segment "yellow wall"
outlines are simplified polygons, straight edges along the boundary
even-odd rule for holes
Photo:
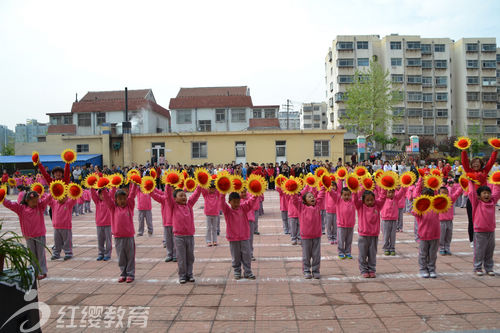
[[[314,159],[335,161],[340,157],[344,156],[344,131],[322,130],[291,131],[220,132],[200,133],[169,133],[136,135],[132,135],[132,161],[141,164],[150,159],[152,143],[164,143],[166,150],[166,158],[170,163],[193,164],[201,164],[206,162],[221,163],[228,163],[235,160],[235,141],[246,141],[246,162],[268,163],[276,161],[275,150],[275,141],[280,140],[286,141],[286,160],[291,163],[302,162],[309,158]],[[66,148],[76,149],[76,144],[86,143],[90,145],[90,154],[103,154],[102,140],[101,136],[75,136],[47,135],[47,143],[35,143],[16,145],[16,155],[30,155],[33,150],[37,150],[41,154],[58,154]],[[191,142],[207,142],[208,155],[206,159],[191,159]],[[314,157],[314,140],[330,140],[330,157]],[[110,148],[110,162],[119,165],[123,165],[123,140],[122,146],[118,152]],[[118,140],[111,138],[111,142]],[[103,155],[103,161],[107,160]]]

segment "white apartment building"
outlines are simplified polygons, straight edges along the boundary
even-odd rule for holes
[[[403,99],[393,110],[394,114],[399,116],[390,127],[387,134],[397,138],[399,143],[394,148],[399,149],[406,144],[410,135],[431,136],[438,143],[448,136],[466,133],[465,123],[469,121],[464,110],[471,109],[470,114],[481,120],[480,125],[491,134],[498,133],[499,128],[487,127],[497,123],[500,119],[493,110],[497,108],[497,83],[496,42],[494,38],[474,39],[478,49],[477,53],[466,52],[467,40],[455,42],[448,38],[422,38],[418,36],[402,36],[394,34],[381,39],[378,35],[337,36],[329,50],[325,60],[328,110],[328,128],[341,128],[339,117],[345,114],[345,95],[348,85],[352,83],[354,74],[357,69],[361,71],[368,68],[370,59],[375,58],[389,74],[393,89],[401,91]],[[478,82],[475,90],[467,86],[467,76],[475,76]],[[345,140],[352,140],[356,135],[349,128]],[[467,59],[476,60],[468,63],[478,68],[467,69]],[[467,101],[467,92],[471,92],[469,98],[475,101]],[[481,45],[486,45],[484,52]]]
[[[280,124],[280,128],[283,129],[297,130],[301,128],[300,125],[300,111],[289,109],[287,112],[286,108],[282,108],[279,112],[278,116]]]
[[[300,130],[315,129],[327,129],[327,120],[328,122],[327,113],[327,105],[324,101],[320,103],[304,103],[301,105],[300,116]]]

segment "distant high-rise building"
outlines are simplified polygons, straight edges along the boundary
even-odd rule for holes
[[[43,123],[39,123],[36,119],[28,119],[25,124],[17,124],[15,128],[15,143],[45,142],[46,137],[47,133],[48,125]]]
[[[279,116],[280,128],[283,130],[289,129],[292,130],[296,130],[300,129],[300,111],[294,110],[292,109],[286,110],[286,106],[285,108],[282,107],[279,112]]]
[[[10,142],[14,143],[15,137],[15,135],[13,131],[9,129],[8,128],[8,127],[4,125],[0,125],[0,154],[4,147],[8,145]]]
[[[327,105],[324,101],[319,103],[303,103],[301,107],[300,116],[300,129],[327,129],[327,123],[328,119],[326,114],[327,110]]]

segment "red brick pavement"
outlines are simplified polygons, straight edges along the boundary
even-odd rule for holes
[[[477,277],[472,274],[472,251],[468,242],[465,210],[458,208],[456,212],[451,256],[439,257],[437,263],[438,279],[422,279],[417,276],[417,245],[413,239],[413,216],[405,215],[405,232],[397,235],[397,257],[384,257],[379,246],[376,279],[363,279],[358,274],[356,233],[353,248],[354,260],[338,260],[336,248],[323,237],[322,247],[321,280],[306,280],[302,279],[300,246],[291,246],[288,236],[283,235],[277,193],[268,191],[264,203],[265,214],[259,221],[260,236],[255,236],[255,255],[258,260],[252,263],[252,268],[257,277],[256,281],[232,279],[231,259],[222,218],[219,246],[207,248],[204,241],[205,225],[201,197],[195,208],[196,242],[194,271],[196,280],[194,284],[178,285],[176,263],[164,263],[165,250],[162,246],[162,229],[159,205],[153,202],[154,236],[136,237],[136,281],[131,284],[120,284],[116,282],[119,273],[115,252],[110,262],[97,262],[96,237],[93,213],[73,218],[73,240],[75,257],[68,261],[48,261],[49,277],[40,283],[39,291],[40,301],[49,305],[51,310],[50,319],[42,326],[45,332],[137,332],[370,332],[416,332],[484,329],[500,329],[500,278],[496,277]],[[130,307],[149,307],[147,328],[138,327],[141,322],[127,321],[130,317]],[[4,229],[20,232],[16,215],[1,206],[0,217],[4,219]],[[115,327],[120,321],[104,312],[113,310],[124,312],[123,327]],[[52,245],[52,228],[47,217],[47,244]],[[500,266],[500,247],[495,253],[496,269]],[[99,313],[99,306],[105,309]]]

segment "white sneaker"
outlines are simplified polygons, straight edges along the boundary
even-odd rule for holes
[[[493,271],[489,271],[488,270],[487,275],[491,276],[495,276],[495,272]]]
[[[471,248],[474,248],[474,242],[471,242],[470,245]]]
[[[420,272],[419,274],[421,278],[429,278],[429,276],[430,276],[428,272]]]
[[[437,276],[435,272],[430,272],[429,275],[430,278],[436,278]]]
[[[482,270],[476,270],[475,273],[477,276],[483,276],[484,274]]]

